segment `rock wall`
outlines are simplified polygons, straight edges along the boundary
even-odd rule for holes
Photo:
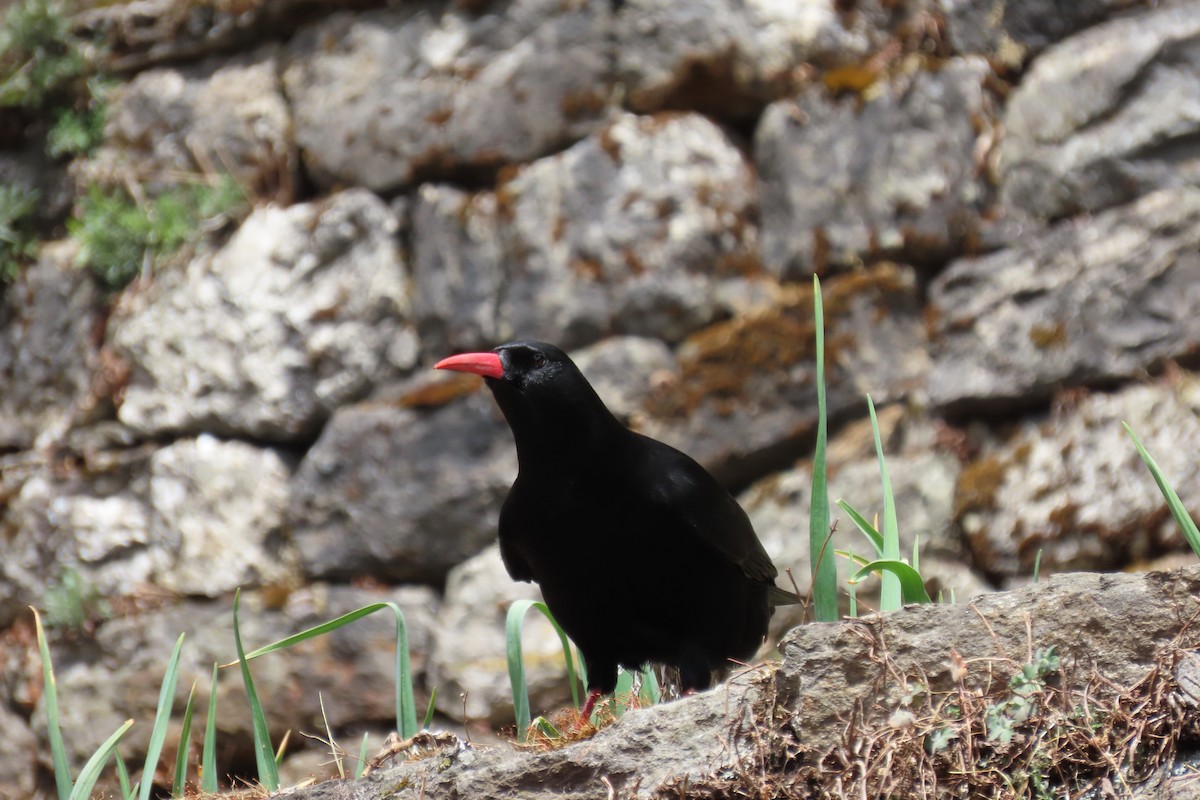
[[[774,559],[806,589],[809,461],[816,420],[811,274],[821,274],[825,300],[832,499],[844,497],[870,517],[880,494],[863,393],[879,404],[905,548],[919,536],[924,574],[959,598],[1028,581],[1040,552],[1042,571],[1142,568],[1187,550],[1119,423],[1130,421],[1194,513],[1200,512],[1200,380],[1194,373],[1200,338],[1200,6],[1193,2],[982,0],[731,2],[727,0],[423,0],[396,5],[299,0],[177,3],[147,0],[80,11],[75,31],[104,41],[115,74],[102,146],[71,164],[31,162],[28,143],[0,152],[0,181],[80,197],[97,181],[161,190],[179,175],[231,174],[256,202],[234,232],[213,232],[189,255],[108,294],[81,268],[77,241],[49,241],[0,302],[0,712],[10,737],[0,754],[0,796],[29,797],[47,758],[27,606],[62,597],[72,574],[86,587],[67,598],[86,613],[55,635],[61,693],[77,700],[67,742],[77,763],[126,717],[138,719],[130,740],[145,742],[162,666],[179,631],[189,631],[180,693],[232,655],[231,591],[244,589],[243,636],[256,645],[375,600],[395,599],[409,615],[420,707],[436,686],[438,711],[454,722],[493,726],[510,720],[501,636],[504,607],[533,588],[509,582],[492,547],[499,505],[516,469],[509,433],[478,384],[428,369],[441,356],[521,337],[566,345],[609,403],[631,425],[689,451],[737,491]],[[274,729],[319,730],[318,690],[338,732],[385,729],[391,714],[390,642],[383,622],[255,665]],[[526,642],[537,703],[552,707],[564,692],[552,633],[537,627]],[[237,675],[226,676],[220,721],[230,771],[247,736]],[[612,553],[593,573],[600,592],[623,557]],[[858,544],[842,519],[837,545]]]

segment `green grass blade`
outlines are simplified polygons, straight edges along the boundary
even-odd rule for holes
[[[524,670],[520,637],[520,628],[526,613],[535,601],[527,600],[517,600],[509,609],[506,619],[506,648],[507,662],[513,699],[518,741],[524,741],[531,721],[527,683]]]
[[[279,775],[264,713],[256,691],[242,644],[238,622],[238,614],[240,602],[240,588],[235,594],[233,610],[233,628],[236,648],[245,690],[250,707],[252,721],[255,756],[259,781],[268,792],[276,792],[279,787]]]
[[[35,619],[36,636],[42,665],[43,681],[43,688],[47,719],[47,728],[57,792],[59,800],[69,800],[73,789],[73,785],[59,721],[57,686],[48,645],[39,614],[35,608],[30,607]]]
[[[657,678],[653,669],[648,666],[642,668],[642,678],[641,695],[643,702],[649,705],[657,705],[660,701],[661,697],[661,693]]]
[[[180,656],[185,634],[180,634],[169,661],[161,686],[155,718],[140,782],[141,786],[139,794],[140,800],[149,800],[153,787],[153,778],[166,736],[173,706],[174,692],[177,681]]]
[[[404,615],[398,605],[392,602],[380,602],[367,605],[336,618],[257,649],[246,655],[247,661],[278,651],[331,632],[382,609],[390,609],[396,616],[396,638],[397,644],[395,689],[396,693],[396,729],[403,738],[414,736],[418,731],[412,680],[408,633]]]
[[[832,556],[829,543],[832,536],[828,492],[826,456],[827,442],[827,413],[824,362],[824,332],[823,305],[819,279],[813,275],[813,300],[815,331],[816,379],[818,415],[811,490],[809,541],[814,615],[817,621],[836,621],[838,616],[837,579],[836,561]]]
[[[623,668],[619,668],[617,682],[613,694],[612,713],[615,718],[620,719],[629,708],[633,693],[634,673],[628,671]]]
[[[369,733],[364,733],[360,746],[358,762],[355,773],[356,780],[362,777],[367,765],[368,757]]]
[[[1035,557],[1035,561],[1033,569],[1032,582],[1034,584],[1038,584],[1040,577],[1040,564],[1042,559],[1043,551],[1040,547]]]
[[[89,800],[95,785],[108,760],[112,757],[122,737],[133,724],[133,719],[125,721],[92,755],[85,764],[69,796],[69,800]]]
[[[919,546],[919,534],[914,536],[911,565],[919,574],[920,571]]]
[[[195,705],[196,685],[194,681],[186,703],[182,724],[181,739],[177,754],[171,797],[180,798],[184,796],[186,785],[187,765],[190,745],[192,721]]]
[[[544,603],[525,599],[514,602],[507,613],[506,622],[506,655],[514,706],[514,715],[516,720],[518,740],[524,742],[531,722],[527,683],[523,661],[520,635],[522,623],[529,609],[537,609],[550,621],[562,644],[572,696],[573,704],[579,708],[579,693],[574,679],[575,671],[571,645],[566,635]]]
[[[900,562],[898,526],[894,498],[884,455],[875,407],[869,393],[867,399],[877,455],[883,493],[884,507],[882,535],[883,539],[882,560]],[[880,611],[898,610],[903,603],[903,592],[900,577],[893,570],[886,570],[881,574]]]
[[[837,505],[850,516],[851,520],[870,542],[877,558],[882,558],[884,545],[883,537],[868,520],[844,500],[838,500]]]
[[[1200,532],[1176,493],[1155,461],[1144,447],[1130,426],[1126,422],[1121,423],[1133,441],[1139,454],[1151,473],[1163,496],[1173,516],[1195,554],[1200,556]]]
[[[850,579],[850,583],[856,583],[864,579],[873,573],[880,572],[883,576],[892,575],[901,587],[902,595],[906,602],[932,603],[920,574],[908,564],[902,561],[885,559],[874,561],[859,570]]]
[[[127,766],[118,749],[114,754],[114,756],[120,791],[120,795],[123,800],[133,800],[136,793],[134,788],[131,784]]]
[[[426,713],[422,725],[422,730],[428,730],[433,720],[436,709],[437,688],[433,687],[431,691],[429,702],[427,706]]]
[[[395,675],[396,709],[397,725],[402,738],[410,738],[418,733],[415,704],[412,681],[409,640],[406,623],[403,613],[397,604],[388,601],[387,605],[394,613],[396,621],[396,646]]]
[[[550,721],[543,716],[539,716],[534,722],[541,732],[549,738],[554,739],[560,739],[562,735],[558,728],[553,725]]]
[[[335,619],[251,651],[245,657],[246,662],[274,652],[279,651],[338,629],[365,616],[385,608],[394,608],[394,604],[386,602],[380,602],[371,604],[347,613]],[[231,662],[221,666],[231,666],[238,662]]]
[[[206,794],[215,794],[218,789],[218,784],[216,764],[216,719],[218,680],[219,666],[214,663],[212,672],[208,710],[205,727],[205,732],[201,760],[201,790]]]

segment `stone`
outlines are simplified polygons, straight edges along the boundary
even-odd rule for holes
[[[288,583],[296,577],[295,550],[287,544],[283,519],[289,499],[290,466],[277,451],[204,435],[192,440],[180,440],[154,453],[149,462],[148,491],[149,506],[154,519],[152,547],[163,551],[162,566],[155,576],[156,585],[182,595],[218,597],[238,588]]]
[[[10,710],[5,704],[0,704],[0,727],[5,733],[0,739],[0,800],[25,800],[36,795],[37,783],[37,764],[40,751],[39,744],[26,719]]]
[[[373,12],[331,15],[302,30],[291,42],[283,80],[294,111],[298,142],[309,173],[323,188],[347,183],[385,192],[422,181],[451,178],[464,173],[495,170],[509,162],[536,158],[586,135],[601,124],[611,104],[611,10],[604,0],[584,0],[565,4],[552,0],[517,0],[481,16],[447,2],[426,2]]]
[[[0,296],[0,386],[0,450],[44,446],[61,438],[70,427],[106,411],[106,388],[98,337],[103,325],[103,297],[88,275],[72,266],[73,248],[66,246],[44,247],[42,257]]]
[[[422,332],[442,352],[474,348],[519,338],[544,339],[571,350],[616,333],[675,341],[730,313],[723,288],[759,274],[754,254],[756,238],[753,171],[747,159],[720,127],[697,115],[625,116],[556,156],[541,159],[515,172],[492,193],[470,195],[450,187],[422,187],[413,217],[415,306]]]
[[[728,485],[740,488],[775,470],[784,469],[810,451],[817,420],[815,342],[811,288],[804,284],[783,286],[767,303],[690,335],[675,352],[679,370],[658,380],[638,419],[638,430],[686,451]],[[864,392],[870,391],[877,405],[906,396],[919,396],[929,367],[924,330],[919,318],[915,271],[890,263],[857,274],[831,277],[822,284],[825,326],[827,406],[831,420],[865,409]]]
[[[507,668],[505,622],[509,607],[518,599],[542,600],[536,584],[514,582],[508,575],[496,547],[490,547],[450,571],[430,664],[429,685],[438,687],[438,711],[455,720],[509,724],[513,722],[513,692]],[[570,697],[561,642],[548,621],[536,610],[529,611],[522,626],[521,647],[531,708],[535,716],[565,705]]]
[[[946,34],[956,53],[985,55],[1010,68],[1020,68],[1031,58],[1047,48],[1090,26],[1139,6],[1138,0],[1081,0],[1068,4],[1060,4],[1050,0],[942,0],[941,5],[946,18]]]
[[[937,71],[919,69],[901,74],[864,97],[832,98],[823,86],[813,85],[791,98],[775,102],[765,110],[755,132],[754,151],[759,177],[759,204],[762,210],[762,259],[774,275],[789,279],[801,278],[829,267],[849,267],[880,258],[897,258],[916,263],[936,263],[960,251],[975,231],[990,194],[976,159],[980,140],[992,134],[994,112],[984,86],[991,76],[990,66],[981,57],[953,58]]]
[[[368,192],[356,188],[321,201],[282,208],[268,206],[254,212],[221,250],[196,256],[183,270],[163,272],[145,291],[125,292],[110,324],[111,343],[130,368],[129,379],[118,415],[121,421],[144,436],[197,433],[247,437],[273,442],[310,442],[334,408],[364,396],[373,385],[400,376],[417,361],[416,335],[409,321],[408,271],[393,235],[398,222],[383,202]]]
[[[344,578],[370,576],[380,579],[440,584],[449,570],[495,539],[499,506],[516,473],[515,452],[506,426],[486,392],[477,392],[465,400],[430,411],[408,410],[371,402],[344,407],[335,414],[301,464],[293,484],[288,526],[299,552],[302,572],[310,578]]]
[[[805,0],[789,3],[754,2],[740,3],[718,0],[680,4],[662,0],[630,0],[621,4],[614,23],[621,46],[617,50],[618,75],[627,88],[629,105],[636,111],[648,112],[666,108],[683,108],[734,121],[744,119],[803,82],[805,62],[864,57],[880,32],[847,27],[834,3],[827,0]]]
[[[1200,186],[1200,159],[1190,146],[1200,132],[1200,6],[1190,3],[1158,8],[1103,23],[1049,48],[1035,61],[1012,94],[1004,115],[1005,134],[999,146],[998,167],[1001,207],[1008,216],[1020,222],[1049,221],[1122,205],[1159,189]]]
[[[1134,378],[1166,359],[1183,357],[1200,347],[1200,321],[1192,311],[1200,301],[1200,190],[1184,189],[1154,193],[1129,206],[1066,222],[1022,238],[1010,248],[983,256],[958,260],[931,283],[929,309],[933,365],[927,384],[930,405],[948,415],[966,415],[1005,408],[1014,410],[1046,402],[1059,387],[1108,384]]]
[[[1144,561],[1170,551],[1187,550],[1187,544],[1172,517],[1166,511],[1162,495],[1121,424],[1128,423],[1158,463],[1195,519],[1200,511],[1200,469],[1187,454],[1200,444],[1200,377],[1184,373],[1171,381],[1125,388],[1113,393],[1093,393],[1061,406],[1046,419],[1022,422],[1011,437],[986,447],[962,472],[956,493],[956,513],[978,566],[989,574],[1009,582],[1029,579],[1040,551],[1041,573],[1069,570],[1111,570],[1128,563]]]
[[[127,83],[119,84],[107,99],[105,139],[97,154],[76,169],[76,179],[81,186],[93,181],[135,183],[152,191],[176,183],[183,174],[198,178],[230,174],[248,196],[290,203],[295,191],[297,163],[290,112],[280,84],[277,47],[270,45],[233,57],[223,56],[191,66],[165,66],[140,72]]]
[[[1146,678],[1162,654],[1194,646],[1197,634],[1190,630],[1180,642],[1180,623],[1200,589],[1200,568],[1144,575],[1068,574],[1022,590],[977,597],[970,604],[909,606],[891,613],[796,628],[782,643],[783,664],[747,671],[710,692],[630,713],[593,736],[555,749],[475,748],[458,743],[425,758],[398,759],[360,781],[335,781],[294,790],[296,800],[372,800],[396,794],[396,787],[418,787],[428,799],[506,795],[541,800],[566,797],[587,798],[658,794],[676,797],[685,784],[689,792],[712,789],[712,796],[733,796],[736,788],[779,786],[807,765],[824,778],[835,766],[824,758],[844,736],[880,730],[906,704],[931,693],[980,692],[1020,671],[1033,651],[1054,645],[1079,670],[1061,670],[1064,687],[1099,699]],[[1190,780],[1186,773],[1172,779],[1170,763],[1156,773],[1159,789],[1185,788]],[[790,757],[775,762],[773,757],[771,730],[794,748]],[[832,776],[854,781],[861,761]],[[1086,683],[1093,667],[1104,677],[1099,685]]]

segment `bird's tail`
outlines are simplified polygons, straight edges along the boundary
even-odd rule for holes
[[[771,607],[786,605],[800,604],[802,601],[800,597],[789,591],[774,585],[768,587],[768,602]]]

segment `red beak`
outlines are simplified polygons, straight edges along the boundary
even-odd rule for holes
[[[435,364],[433,368],[471,373],[492,378],[501,378],[505,374],[500,358],[497,354],[489,352],[478,352],[461,354],[448,357]]]

